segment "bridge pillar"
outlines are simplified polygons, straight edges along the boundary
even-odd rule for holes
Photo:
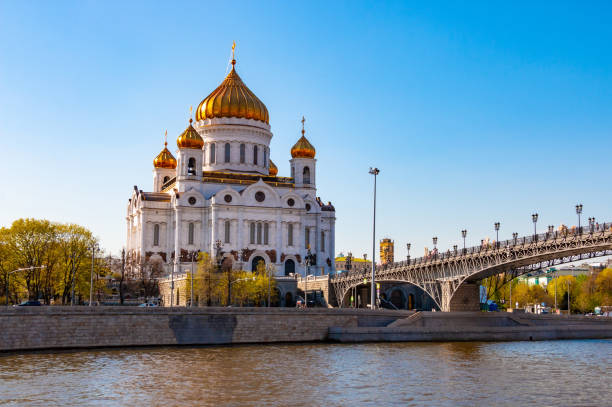
[[[458,312],[463,311],[480,311],[480,292],[479,285],[475,283],[467,283],[467,282],[460,285],[446,303],[444,296],[446,293],[444,289],[442,291],[443,295],[442,304],[448,303],[448,309],[442,311]]]

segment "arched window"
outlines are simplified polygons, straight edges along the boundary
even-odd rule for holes
[[[257,244],[262,244],[262,225],[261,223],[257,223]]]
[[[255,244],[255,224],[253,221],[250,225],[250,244]]]
[[[267,150],[264,146],[263,153],[263,165],[264,167],[267,166]]]
[[[325,232],[323,231],[321,231],[321,251],[325,251]]]
[[[240,147],[240,163],[243,164],[245,163],[245,144],[241,144]]]
[[[209,164],[214,164],[215,162],[215,144],[212,144],[211,142],[210,147],[209,160]]]
[[[159,233],[160,229],[159,228],[159,224],[155,224],[154,226],[153,239],[153,246],[159,246]]]
[[[225,163],[229,163],[230,161],[230,152],[231,150],[230,143],[226,143],[224,148],[225,148],[224,154],[225,156]]]
[[[163,184],[167,183],[168,182],[170,178],[169,176],[165,176],[163,179]]]
[[[194,243],[195,226],[194,223],[189,223],[188,228],[188,244],[193,245]]]
[[[230,243],[230,227],[231,225],[229,220],[226,220],[224,224],[225,234],[225,243]]]
[[[310,184],[310,172],[309,167],[304,167],[303,172],[303,184]]]
[[[268,223],[264,223],[264,244],[267,245],[269,244],[269,225]]]
[[[254,165],[257,165],[258,163],[258,147],[256,146],[254,146],[253,153],[253,161]]]
[[[289,246],[293,246],[293,224],[288,224],[288,234],[287,245]]]
[[[295,169],[292,165],[291,170],[291,178],[293,178],[295,182]]]
[[[195,158],[191,157],[193,158],[189,158],[188,162],[188,166],[187,171],[188,175],[195,175],[196,173],[196,162]]]

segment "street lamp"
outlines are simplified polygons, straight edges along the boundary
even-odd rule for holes
[[[193,289],[194,283],[194,262],[196,255],[197,257],[197,252],[193,252],[191,258],[191,270],[190,272],[191,276],[190,280],[191,285],[190,290],[190,307],[193,307],[193,295],[194,287]]]
[[[223,242],[222,244],[221,240],[216,240],[214,246],[215,250],[215,254],[217,265],[219,275],[222,271],[221,267],[223,258],[223,253],[221,250],[222,246],[223,248]],[[230,304],[229,301],[231,297],[231,289],[230,278],[229,269],[228,271],[228,305]]]
[[[548,231],[549,237],[553,237],[554,235],[554,227],[553,225],[549,225],[548,227]]]
[[[499,248],[499,240],[498,236],[500,227],[500,222],[496,222],[495,221],[494,226],[496,233],[496,248]]]
[[[434,247],[434,250],[436,250],[437,243],[438,239],[437,237],[433,237],[432,239]]]
[[[18,269],[8,272],[6,276],[6,306],[9,307],[9,291],[10,275],[21,271],[25,271],[37,269],[41,269],[47,267],[44,265],[40,266],[32,267]]]
[[[532,213],[532,219],[534,226],[534,241],[537,241],[537,228],[536,228],[538,217],[538,213],[534,213],[533,215]]]
[[[583,209],[583,205],[580,203],[575,206],[576,210],[576,213],[578,217],[578,233],[581,234],[582,234],[581,227],[581,214]]]
[[[351,252],[348,252],[345,262],[345,267],[348,273],[350,271],[352,267],[352,259],[353,257]]]
[[[518,244],[517,243],[518,234],[517,232],[513,232],[512,234],[514,242],[514,245]]]
[[[458,246],[457,245],[453,245],[454,256],[455,255],[457,255],[457,250]]]
[[[372,278],[371,285],[371,309],[375,309],[375,300],[374,302],[375,294],[375,246],[376,240],[375,236],[376,218],[376,184],[377,176],[380,171],[378,168],[370,168],[369,174],[374,175],[374,185],[373,208],[373,238],[372,242],[373,246],[372,269],[371,278]]]
[[[411,243],[407,243],[406,248],[407,246],[407,261],[409,264],[410,260],[410,254],[409,254],[411,246]]]
[[[92,263],[90,277],[90,293],[89,304],[90,308],[92,306],[93,298],[93,276],[94,272],[95,252],[100,249],[98,245],[99,244],[96,243],[92,244]]]
[[[314,259],[313,258],[314,255],[311,252],[310,245],[308,245],[307,253],[305,257],[304,262],[306,266],[305,280],[304,293],[304,306],[306,309],[308,305],[307,300],[307,284],[310,267],[312,264]]]
[[[465,229],[461,231],[462,236],[463,240],[463,249],[464,255],[466,252],[466,243],[467,229],[466,231]]]

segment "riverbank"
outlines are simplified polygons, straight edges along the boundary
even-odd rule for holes
[[[328,339],[340,342],[375,342],[434,341],[438,342],[457,341],[530,341],[570,339],[605,339],[612,338],[612,318],[577,316],[543,315],[524,313],[519,314],[500,312],[489,313],[471,312],[442,313],[437,312],[420,312],[411,316],[399,319],[383,327],[330,327]]]
[[[200,345],[329,341],[350,342],[385,341],[498,341],[560,339],[591,339],[612,338],[612,318],[572,316],[541,316],[530,314],[490,313],[447,313],[354,309],[233,308],[204,308],[70,307],[21,307],[0,310],[0,351],[21,351],[26,350],[185,345]]]

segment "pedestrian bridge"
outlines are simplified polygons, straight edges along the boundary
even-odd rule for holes
[[[612,224],[606,223],[602,225],[590,225],[588,229],[555,231],[542,234],[516,238],[500,242],[462,249],[455,248],[444,253],[434,253],[428,256],[379,266],[376,270],[375,277],[376,282],[403,282],[413,284],[425,291],[442,311],[463,310],[462,304],[477,301],[473,297],[478,295],[478,289],[475,282],[493,275],[504,273],[508,280],[532,271],[556,265],[591,258],[612,255]],[[365,284],[371,284],[371,271],[357,271],[340,273],[330,277],[329,283],[339,306],[346,306],[348,293],[354,287]]]

